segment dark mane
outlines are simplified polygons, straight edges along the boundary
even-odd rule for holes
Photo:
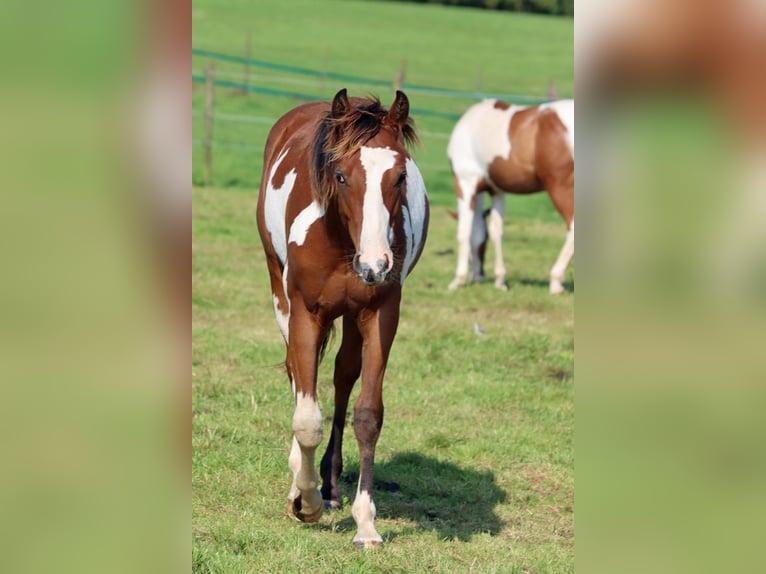
[[[351,157],[367,142],[376,136],[383,126],[399,132],[399,126],[389,126],[386,121],[388,110],[382,106],[378,98],[370,98],[351,106],[345,114],[339,117],[333,117],[331,111],[323,118],[315,135],[312,147],[312,155],[311,174],[315,198],[324,209],[336,192],[335,165],[338,161]],[[401,129],[401,138],[406,145],[410,146],[418,141],[412,118],[408,117],[406,123]]]

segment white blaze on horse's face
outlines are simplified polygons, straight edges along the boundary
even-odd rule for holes
[[[385,173],[394,167],[398,153],[390,148],[372,147],[362,146],[360,152],[360,161],[365,173],[365,187],[362,214],[362,224],[357,246],[357,253],[354,258],[354,269],[365,284],[374,285],[387,281],[394,263],[391,246],[393,235],[390,219],[391,215],[384,202],[383,191],[383,178]]]

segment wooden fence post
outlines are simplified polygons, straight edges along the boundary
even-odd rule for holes
[[[549,78],[549,79],[547,95],[548,99],[553,100],[557,99],[557,93],[555,87],[553,77]]]
[[[203,178],[203,182],[205,186],[209,185],[211,181],[212,148],[214,97],[214,64],[211,60],[206,69],[206,91],[205,118],[204,149]]]

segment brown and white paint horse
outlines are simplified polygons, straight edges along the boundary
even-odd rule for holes
[[[494,242],[495,265],[495,287],[507,290],[502,252],[503,220],[505,193],[524,194],[547,190],[554,205],[566,223],[568,231],[564,245],[550,273],[550,293],[557,294],[563,291],[562,283],[570,260],[574,252],[574,101],[562,100],[531,107],[518,106],[495,100],[486,100],[472,106],[459,120],[450,137],[448,153],[453,173],[458,207],[458,257],[456,275],[449,288],[454,289],[467,283],[469,256],[472,262],[472,281],[484,281],[483,260],[479,251],[487,236]],[[488,234],[481,201],[483,192],[489,192],[491,199],[490,220]]]
[[[420,257],[426,239],[429,210],[424,180],[405,146],[416,140],[406,95],[398,91],[389,112],[377,100],[349,98],[343,88],[330,103],[310,103],[295,108],[277,121],[268,136],[256,218],[269,269],[276,319],[287,346],[286,367],[294,392],[293,441],[288,462],[294,478],[288,497],[288,514],[304,522],[318,522],[326,502],[331,509],[341,507],[338,483],[342,468],[342,440],[350,392],[361,373],[362,387],[354,408],[353,425],[360,453],[359,481],[352,512],[358,528],[352,543],[361,547],[374,547],[383,542],[374,525],[376,510],[372,497],[374,453],[383,420],[382,384],[389,354],[398,325],[402,284]],[[337,317],[343,317],[342,342],[334,363],[335,400],[332,433],[320,467],[323,484],[319,492],[314,453],[323,438],[322,419],[317,398],[317,365]]]

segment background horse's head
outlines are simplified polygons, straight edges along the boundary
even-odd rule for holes
[[[327,210],[336,210],[340,221],[347,231],[355,250],[352,262],[353,270],[366,285],[378,285],[390,279],[395,262],[392,246],[394,239],[394,227],[400,220],[401,208],[406,199],[407,185],[406,161],[410,158],[405,145],[417,140],[409,113],[409,103],[405,94],[397,90],[395,101],[388,112],[377,100],[349,99],[345,88],[334,96],[329,114],[322,121],[314,143],[314,161],[312,165],[315,199]]]

